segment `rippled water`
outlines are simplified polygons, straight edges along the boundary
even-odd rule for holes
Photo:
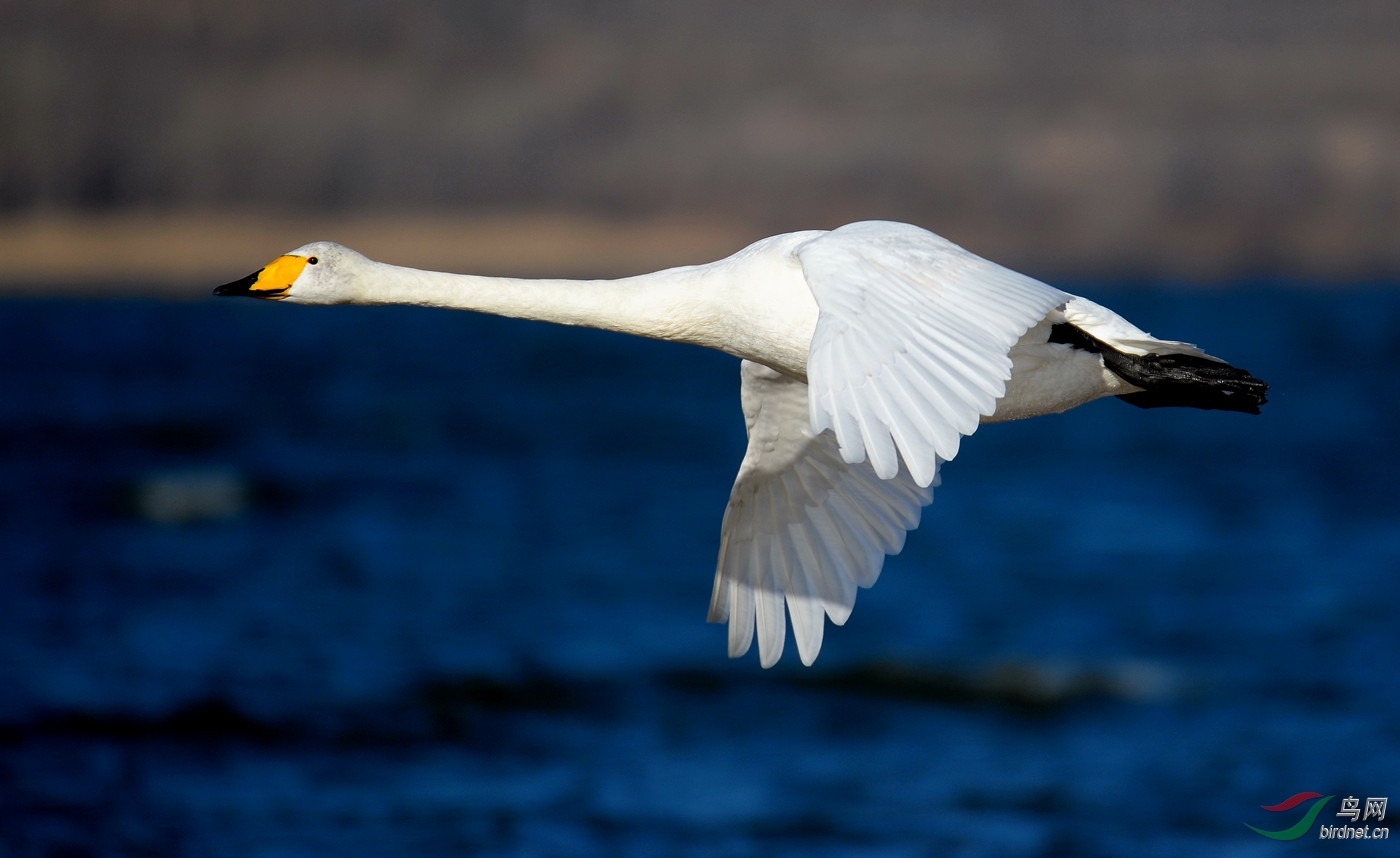
[[[1059,417],[982,428],[949,467],[924,524],[808,670],[790,654],[774,671],[724,657],[724,628],[703,623],[723,506],[743,447],[736,360],[691,348],[461,314],[401,308],[299,308],[239,302],[0,301],[0,853],[18,855],[904,855],[1266,855],[1284,847],[1246,829],[1284,829],[1299,815],[1260,810],[1300,791],[1375,797],[1400,791],[1400,695],[1389,665],[1400,645],[1400,502],[1395,494],[1400,292],[1386,285],[1330,292],[1252,283],[1225,291],[1084,289],[1157,334],[1194,340],[1274,384],[1264,416],[1131,408],[1110,399]]]

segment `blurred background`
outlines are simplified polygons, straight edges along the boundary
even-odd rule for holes
[[[1400,644],[1400,504],[1394,497],[1400,254],[1400,6],[1387,2],[719,2],[713,3],[0,0],[0,855],[1242,855],[1281,848],[1246,828],[1287,829],[1301,814],[1260,810],[1300,791],[1376,798],[1399,790],[1400,694],[1384,666]],[[914,221],[1006,265],[1108,304],[1155,334],[1194,341],[1274,385],[1263,416],[1130,408],[1110,399],[1052,418],[983,428],[963,449],[918,530],[810,669],[724,658],[724,628],[703,623],[724,503],[745,443],[732,358],[595,332],[407,308],[302,308],[208,299],[210,290],[309,240],[328,238],[415,267],[532,276],[614,276],[719,258],[762,236],[869,218]]]

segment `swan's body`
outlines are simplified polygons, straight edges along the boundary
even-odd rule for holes
[[[825,616],[842,625],[853,607],[857,586],[872,586],[887,554],[897,553],[931,498],[939,467],[980,424],[1059,412],[1103,396],[1117,395],[1142,406],[1183,405],[1258,413],[1267,385],[1185,343],[1157,340],[1106,308],[996,265],[918,227],[882,221],[769,237],[721,261],[610,281],[524,280],[428,272],[379,263],[334,243],[317,242],[295,250],[246,279],[216,289],[216,294],[266,297],[307,304],[416,304],[599,328],[714,348],[743,359],[741,397],[750,440],[725,513],[709,620],[729,623],[729,655],[746,653],[757,629],[762,666],[775,664],[784,648],[786,606],[802,662],[810,665],[820,649]]]

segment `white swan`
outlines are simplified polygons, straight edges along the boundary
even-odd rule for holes
[[[279,258],[251,276],[215,289],[216,295],[242,295],[307,304],[416,304],[599,328],[710,347],[741,358],[741,400],[750,438],[723,520],[709,621],[729,623],[728,652],[734,658],[748,651],[756,629],[762,666],[775,664],[784,649],[786,607],[800,659],[810,666],[822,646],[824,615],[840,626],[852,611],[857,589],[874,584],[886,554],[898,553],[931,498],[940,467],[980,424],[1062,411],[1103,396],[1116,395],[1143,407],[1178,405],[1258,413],[1268,385],[1186,343],[1158,340],[1106,308],[989,262],[922,228],[898,223],[862,222],[827,231],[806,231],[766,238],[723,260],[609,281],[527,280],[430,272],[378,263],[336,243],[313,242]]]

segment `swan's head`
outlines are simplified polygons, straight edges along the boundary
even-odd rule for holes
[[[321,241],[308,244],[279,257],[245,278],[217,287],[212,294],[219,296],[240,296],[290,301],[294,303],[327,304],[343,303],[353,300],[352,272],[368,260],[360,254],[337,243]]]

